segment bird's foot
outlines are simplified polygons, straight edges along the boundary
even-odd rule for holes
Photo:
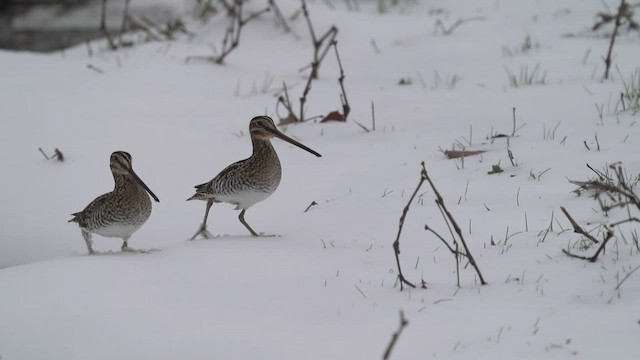
[[[281,235],[275,234],[266,234],[262,232],[255,236],[260,237],[281,237]]]
[[[141,253],[148,254],[161,251],[162,250],[154,248],[148,249],[136,249],[126,246],[124,246],[120,249],[122,249],[122,252],[131,253]]]
[[[210,239],[214,238],[214,235],[209,232],[206,228],[207,227],[202,226],[190,239],[190,241],[195,240],[199,235],[203,237],[205,239]]]

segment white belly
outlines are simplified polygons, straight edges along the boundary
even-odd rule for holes
[[[220,202],[224,202],[234,204],[238,207],[235,209],[247,209],[255,204],[260,202],[268,198],[273,192],[268,192],[252,191],[248,191],[242,191],[235,194],[226,196],[224,195],[218,195],[214,198]]]
[[[105,237],[123,238],[127,238],[140,228],[140,226],[134,225],[109,225],[109,226],[93,230],[92,232]]]

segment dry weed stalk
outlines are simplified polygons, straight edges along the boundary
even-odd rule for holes
[[[633,222],[640,223],[640,218],[632,216],[631,207],[640,210],[640,197],[635,193],[634,188],[640,179],[640,177],[632,178],[625,177],[625,172],[620,163],[616,163],[609,166],[615,176],[614,178],[609,176],[609,174],[598,171],[587,165],[593,171],[597,174],[597,178],[586,181],[569,181],[573,184],[579,186],[574,192],[579,195],[583,192],[589,192],[598,202],[602,211],[608,216],[609,211],[616,208],[627,208],[627,218],[604,226],[605,231],[602,242],[594,255],[589,257],[573,254],[563,248],[562,252],[569,256],[595,262],[602,251],[604,251],[607,243],[614,235],[613,227],[626,223]],[[574,231],[595,243],[599,242],[595,237],[591,235],[581,227],[577,223],[569,214],[563,206],[561,209],[572,225]]]
[[[202,60],[212,62],[218,64],[223,64],[226,57],[239,46],[242,30],[242,29],[246,24],[272,9],[268,6],[261,10],[251,14],[245,18],[244,15],[243,7],[245,0],[234,0],[233,4],[225,6],[230,17],[230,23],[225,32],[220,53],[218,56],[190,56],[185,60],[188,62],[192,60]]]
[[[310,78],[317,79],[320,65],[326,56],[336,37],[339,29],[335,26],[331,26],[320,38],[317,39],[309,14],[306,3],[306,0],[302,0],[302,11],[308,26],[314,50],[313,58],[311,63],[300,70],[303,70],[311,66]]]
[[[117,50],[121,48],[134,46],[134,42],[124,39],[124,34],[128,31],[141,31],[145,33],[147,37],[147,41],[160,41],[175,40],[175,33],[181,33],[193,36],[194,34],[187,30],[183,22],[179,19],[168,22],[162,26],[159,25],[152,20],[144,16],[136,17],[129,14],[129,10],[130,0],[125,0],[121,26],[117,36],[113,36],[106,27],[106,8],[107,0],[102,0],[101,20],[99,30],[107,41],[110,50]]]
[[[50,156],[49,156],[44,152],[42,148],[38,148],[39,152],[44,156],[46,160],[51,160],[55,159],[58,161],[63,162],[64,160],[64,156],[62,152],[57,148],[54,149],[54,154]]]
[[[314,50],[313,58],[310,64],[300,70],[311,69],[305,87],[299,100],[300,104],[298,115],[294,112],[292,103],[289,97],[286,83],[283,87],[283,95],[279,96],[277,100],[276,108],[281,104],[287,111],[286,117],[280,117],[279,125],[283,125],[300,122],[305,122],[319,117],[313,117],[309,118],[305,117],[305,108],[312,85],[313,80],[317,79],[320,65],[325,58],[329,50],[333,47],[336,55],[340,73],[338,81],[341,91],[340,97],[342,108],[342,113],[339,111],[332,111],[322,118],[321,122],[334,121],[346,121],[351,109],[348,100],[344,84],[345,76],[338,50],[336,37],[338,32],[337,28],[333,26],[319,38],[317,38],[309,15],[305,0],[302,0],[302,12],[308,25]]]
[[[349,104],[344,85],[345,74],[344,73],[337,46],[337,41],[334,39],[333,44],[339,67],[340,73],[338,80],[341,90],[340,99],[342,107],[342,114],[338,111],[334,111],[325,116],[320,122],[335,121],[339,121],[344,122],[346,121],[351,109]]]
[[[424,177],[429,183],[436,196],[435,202],[443,217],[449,229],[453,243],[453,247],[441,236],[434,230],[427,225],[425,225],[425,230],[432,232],[435,236],[443,242],[447,248],[454,256],[456,260],[456,269],[458,286],[460,286],[459,279],[459,256],[466,258],[475,270],[482,286],[487,284],[475,260],[468,247],[461,230],[455,219],[445,205],[444,200],[431,179],[426,170],[424,162],[422,162],[422,172]],[[461,244],[464,251],[459,251],[459,245]],[[452,226],[455,234],[451,229]]]
[[[561,249],[563,253],[571,257],[586,260],[593,262],[597,261],[597,259],[601,252],[603,252],[609,240],[613,237],[614,233],[612,229],[606,225],[604,225],[605,233],[603,234],[603,238],[602,243],[597,250],[595,254],[589,257],[585,256],[579,255],[574,254],[565,249]],[[582,235],[593,242],[598,243],[599,241],[594,237],[577,224],[577,223],[569,214],[563,206],[561,209],[572,225],[574,229],[574,232]]]
[[[391,352],[402,332],[409,322],[408,321],[405,317],[403,312],[401,309],[400,314],[400,321],[398,329],[394,332],[390,341],[383,355],[383,360],[387,360],[390,358]]]
[[[603,59],[605,63],[605,72],[603,76],[605,80],[609,78],[609,74],[612,58],[612,52],[616,37],[617,37],[619,29],[622,23],[622,19],[629,10],[628,6],[625,0],[621,0],[618,10],[617,14],[615,16],[614,29],[612,33],[608,50],[607,56]]]
[[[439,30],[445,36],[451,35],[459,26],[472,21],[481,21],[486,19],[481,16],[474,16],[466,19],[460,18],[454,22],[450,27],[446,27],[441,19],[437,19],[434,28],[434,32],[433,30],[434,35],[438,35]]]
[[[611,209],[633,206],[640,210],[640,197],[635,193],[634,188],[640,180],[640,176],[633,178],[629,178],[625,176],[625,172],[620,163],[613,163],[608,168],[614,171],[615,179],[604,173],[594,170],[591,166],[586,165],[597,174],[598,178],[585,181],[569,181],[579,187],[574,191],[578,196],[583,192],[589,192],[598,201],[601,208],[607,215]],[[631,220],[626,220],[612,224],[614,226]]]
[[[399,226],[397,235],[393,245],[394,252],[397,266],[398,270],[398,278],[400,285],[400,290],[402,291],[405,284],[413,288],[417,287],[405,278],[403,274],[401,269],[400,258],[400,239],[404,224],[405,219],[408,212],[411,204],[426,179],[427,174],[424,169],[420,174],[420,178],[419,182],[406,205],[403,211],[399,221]]]
[[[455,219],[445,205],[444,200],[435,186],[426,169],[424,162],[421,165],[420,180],[417,186],[404,209],[400,219],[398,231],[393,247],[398,271],[398,279],[400,283],[400,289],[403,290],[403,284],[415,288],[415,285],[407,280],[402,273],[400,262],[400,238],[406,216],[409,210],[410,206],[419,190],[425,181],[429,183],[436,197],[435,202],[446,223],[452,238],[453,245],[449,244],[444,238],[433,229],[425,224],[425,230],[432,232],[436,237],[442,241],[450,252],[454,255],[456,262],[457,284],[460,285],[459,278],[459,263],[460,257],[466,258],[475,270],[481,284],[485,285],[487,284],[475,260],[468,247],[461,230]],[[464,252],[459,249],[461,244]]]

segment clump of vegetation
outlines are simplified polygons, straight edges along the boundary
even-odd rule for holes
[[[616,22],[619,22],[618,27],[627,27],[629,31],[634,30],[640,31],[640,26],[634,19],[634,14],[633,7],[640,7],[640,3],[632,5],[627,4],[625,0],[622,0],[617,13],[612,14],[610,10],[607,12],[599,12],[597,15],[597,22],[593,25],[592,30],[596,31],[606,24],[614,24],[614,27]]]
[[[615,42],[615,40],[621,29],[626,25],[631,29],[640,30],[640,28],[637,23],[633,19],[633,14],[632,7],[640,6],[640,4],[632,5],[627,4],[625,0],[621,0],[616,14],[611,14],[599,13],[600,20],[594,25],[593,30],[597,30],[601,26],[607,23],[613,22],[614,28],[612,33],[608,50],[606,57],[602,58],[605,64],[605,72],[603,76],[605,80],[609,78],[609,74],[612,62],[612,52]]]
[[[401,11],[406,11],[411,9],[417,2],[416,0],[377,0],[376,8],[379,14],[385,14],[391,11],[393,8],[398,9]],[[355,4],[351,4],[351,8],[359,8],[358,1],[350,1],[348,0],[344,2],[348,4],[353,3]]]
[[[253,20],[257,18],[261,15],[271,10],[270,5],[261,10],[247,15],[245,14],[243,6],[246,1],[240,0],[233,2],[233,5],[227,5],[227,12],[229,15],[229,24],[225,32],[221,47],[217,55],[209,56],[190,56],[185,60],[188,62],[192,60],[202,60],[212,62],[218,64],[223,64],[226,57],[239,46],[243,27]],[[204,1],[203,9],[208,9],[209,12],[214,13],[214,8],[206,5],[212,5],[209,3]],[[226,2],[221,3],[226,4]]]
[[[574,232],[580,234],[592,244],[600,244],[596,252],[590,256],[577,255],[563,249],[564,254],[572,257],[595,262],[600,254],[603,253],[608,242],[614,235],[614,229],[620,225],[628,223],[640,223],[640,219],[637,214],[640,209],[640,197],[635,190],[640,180],[640,174],[630,176],[620,163],[614,163],[607,167],[603,171],[599,171],[587,165],[597,176],[585,181],[569,181],[579,187],[573,191],[577,194],[588,193],[598,202],[601,210],[608,217],[613,209],[624,209],[624,214],[622,218],[617,218],[601,226],[604,230],[601,241],[579,226],[565,208],[561,207],[561,209],[574,228]],[[638,241],[637,230],[633,230],[631,234],[636,250],[640,253],[640,245]],[[624,236],[622,230],[620,234]]]
[[[489,172],[486,173],[489,175],[496,174],[504,172],[504,171],[501,167],[499,162],[498,164],[494,164]]]
[[[158,24],[152,20],[144,16],[134,16],[129,13],[130,0],[125,0],[120,30],[115,33],[110,32],[107,28],[106,23],[106,10],[107,0],[102,0],[101,19],[99,29],[107,43],[108,49],[114,51],[119,49],[133,46],[138,43],[142,43],[154,41],[167,41],[174,40],[180,34],[184,34],[190,36],[194,36],[186,27],[182,20],[176,19],[163,24]],[[143,35],[137,37],[125,36],[129,34]],[[88,44],[90,57],[92,55],[92,51]]]
[[[510,56],[525,55],[533,51],[535,51],[541,48],[540,43],[529,35],[527,35],[522,43],[516,46],[511,47],[505,46],[502,47],[502,51],[504,56]]]
[[[510,86],[514,88],[518,88],[523,86],[534,85],[544,85],[546,82],[546,71],[541,72],[539,64],[536,64],[530,71],[528,65],[520,66],[519,72],[515,74],[508,69],[506,69]]]
[[[628,110],[632,111],[633,115],[640,113],[640,68],[636,68],[634,72],[632,72],[631,76],[627,79],[622,78],[623,88],[624,88],[620,95],[620,102],[622,106],[622,111],[626,111]]]

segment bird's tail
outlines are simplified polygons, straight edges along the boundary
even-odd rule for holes
[[[75,217],[71,218],[68,222],[74,222],[78,223],[79,221],[79,215],[82,213],[81,212],[70,214]]]
[[[187,201],[194,200],[210,200],[212,197],[209,195],[201,193],[197,193],[191,197],[187,199]]]

